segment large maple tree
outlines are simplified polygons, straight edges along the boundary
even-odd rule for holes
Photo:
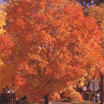
[[[99,71],[103,69],[103,58],[101,54],[102,48],[101,50],[100,44],[101,32],[98,25],[96,24],[96,20],[91,17],[84,17],[82,7],[75,2],[60,0],[21,0],[13,1],[15,2],[10,2],[7,7],[6,26],[5,25],[6,32],[13,40],[14,46],[8,57],[4,61],[5,67],[1,67],[1,73],[3,73],[5,69],[8,72],[2,75],[10,77],[6,81],[15,88],[18,94],[22,96],[25,94],[30,100],[38,101],[42,100],[43,96],[47,96],[53,99],[59,98],[59,95],[62,91],[67,96],[73,99],[82,99],[74,89],[76,85],[80,84],[86,79],[90,79],[96,77]],[[2,81],[0,82],[2,85],[4,79],[6,78],[2,77]],[[12,85],[11,81],[15,81]]]

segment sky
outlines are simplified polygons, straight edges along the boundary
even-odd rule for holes
[[[4,0],[0,0],[0,3],[4,3],[4,4],[6,3],[2,1]]]
[[[3,0],[0,0],[0,4],[2,1]]]

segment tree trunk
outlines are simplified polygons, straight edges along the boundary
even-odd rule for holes
[[[104,75],[102,74],[100,74],[100,81],[101,79],[100,85],[101,97],[101,104],[104,104]]]
[[[44,96],[45,104],[48,104],[48,94]]]

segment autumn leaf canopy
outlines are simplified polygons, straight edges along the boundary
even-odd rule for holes
[[[37,101],[41,100],[43,96],[48,94],[50,98],[56,99],[61,92],[65,92],[65,95],[74,99],[81,99],[81,96],[75,92],[73,88],[87,79],[95,78],[99,71],[103,71],[103,57],[101,54],[102,49],[100,45],[101,33],[95,19],[94,20],[91,16],[85,17],[83,13],[82,7],[77,4],[76,2],[60,0],[17,0],[17,1],[9,3],[6,9],[6,27],[5,25],[6,33],[11,39],[12,37],[13,47],[9,55],[4,57],[2,60],[4,63],[5,67],[3,66],[1,67],[0,72],[7,71],[3,78],[2,76],[2,82],[0,79],[0,85],[5,78],[6,73],[9,78],[6,83],[4,81],[2,85],[8,84],[8,86],[11,81],[11,79],[14,75],[14,86],[18,94],[22,96],[25,94],[29,99]],[[0,42],[4,44],[1,40]],[[13,85],[12,83],[9,85]],[[1,53],[1,47],[0,50]]]

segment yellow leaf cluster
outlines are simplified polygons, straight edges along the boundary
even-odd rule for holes
[[[0,34],[4,33],[6,31],[2,28],[6,25],[5,21],[6,17],[6,12],[4,12],[4,6],[2,5],[0,5]]]
[[[64,93],[66,97],[72,97],[70,98],[74,101],[78,100],[76,101],[83,101],[82,98],[82,97],[79,92],[78,92],[74,89],[72,85],[70,86],[66,89]]]

